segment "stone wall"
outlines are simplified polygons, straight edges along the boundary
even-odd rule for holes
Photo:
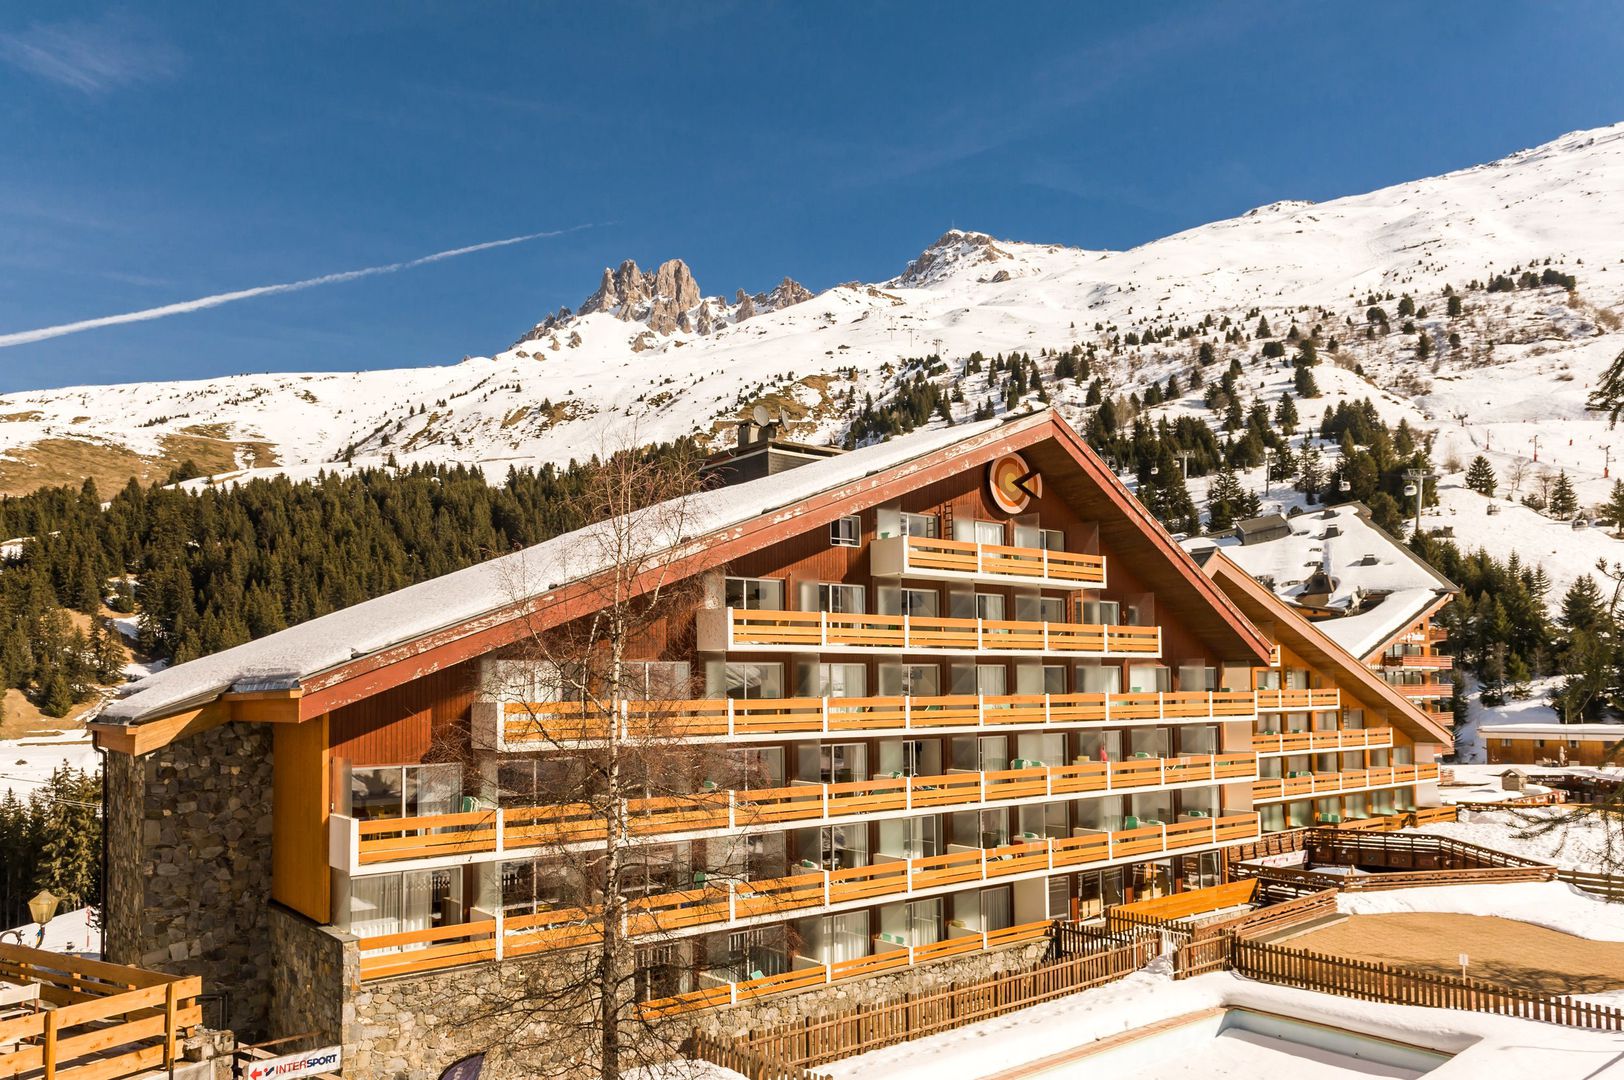
[[[351,988],[359,985],[359,952],[355,936],[317,923],[274,902],[267,907],[267,937],[274,964],[270,974],[269,1034],[275,1039],[312,1031],[317,1046],[343,1043],[346,1027],[354,1023]]]
[[[109,960],[172,973],[202,975],[205,991],[229,994],[229,1026],[246,1038],[264,1033],[268,1017],[270,957],[265,926],[271,879],[272,736],[268,726],[228,724],[186,738],[136,759],[117,753],[108,755],[108,840],[106,953]]]
[[[471,1052],[490,1051],[485,1073],[489,1080],[518,1080],[552,1073],[536,1062],[540,1057],[566,1069],[591,1049],[569,1046],[581,1033],[525,1018],[523,1001],[547,999],[559,982],[560,958],[544,955],[361,984],[350,982],[342,1004],[345,1077],[357,1080],[433,1080],[446,1065]],[[1048,951],[1046,940],[921,965],[914,969],[787,994],[732,1008],[684,1014],[670,1021],[669,1031],[657,1041],[674,1046],[696,1028],[718,1034],[735,1035],[863,1003],[871,1003],[1036,966]],[[308,929],[337,940],[347,937],[306,923]],[[348,958],[356,956],[353,939],[339,943]],[[306,1030],[289,1013],[290,1030]],[[277,917],[292,922],[300,917],[280,912]]]

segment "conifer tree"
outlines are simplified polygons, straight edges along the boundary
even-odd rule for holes
[[[1621,413],[1624,413],[1624,351],[1621,351],[1599,378],[1597,386],[1587,398],[1587,408],[1596,411],[1604,411],[1608,413],[1610,427],[1615,426]]]
[[[1550,514],[1559,519],[1566,519],[1575,514],[1578,508],[1577,496],[1572,483],[1563,470],[1559,472],[1551,491],[1548,504]]]
[[[1466,474],[1466,484],[1469,489],[1486,497],[1493,497],[1496,489],[1497,478],[1491,464],[1485,456],[1477,455],[1471,463]]]
[[[1613,484],[1607,501],[1602,508],[1601,516],[1603,521],[1612,525],[1615,535],[1624,534],[1624,480],[1615,480]]]

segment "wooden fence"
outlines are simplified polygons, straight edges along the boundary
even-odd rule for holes
[[[18,1015],[0,1021],[0,1077],[27,1076],[47,1080],[72,1077],[87,1080],[115,1080],[171,1067],[177,1058],[179,1040],[186,1031],[201,1024],[201,977],[176,977],[135,968],[14,945],[0,944],[0,982],[15,986],[20,993],[8,994]]]
[[[1624,1011],[1562,996],[1550,996],[1465,977],[1412,970],[1377,962],[1326,955],[1234,937],[1229,942],[1229,966],[1238,973],[1254,979],[1363,1000],[1413,1006],[1469,1010],[1601,1031],[1624,1031]]]
[[[803,1080],[806,1068],[933,1035],[1026,1008],[1117,980],[1147,965],[1158,953],[1157,943],[1147,939],[1114,946],[1086,956],[1052,962],[1030,970],[901,997],[878,1004],[852,1007],[823,1017],[809,1018],[728,1041],[695,1035],[693,1055],[736,1070],[752,1080]]]
[[[1624,877],[1612,875],[1561,869],[1556,872],[1556,878],[1587,892],[1603,896],[1610,901],[1624,901]]]

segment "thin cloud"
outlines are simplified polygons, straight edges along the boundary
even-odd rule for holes
[[[118,10],[92,20],[75,20],[56,23],[34,23],[25,30],[0,34],[0,60],[26,73],[92,96],[121,86],[173,77],[181,66],[181,54],[175,46],[151,26]]]
[[[443,251],[401,262],[324,275],[299,281],[260,286],[183,301],[157,307],[24,331],[0,334],[0,348],[22,345],[106,327],[154,320],[208,309],[251,298],[292,292],[379,275],[393,273],[464,255],[545,238],[550,238],[592,227],[583,225],[568,229],[532,233]]]

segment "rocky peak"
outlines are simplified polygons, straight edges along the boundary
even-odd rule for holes
[[[768,293],[758,294],[754,297],[755,306],[758,311],[769,310],[777,310],[812,299],[813,293],[801,284],[786,276],[781,283]]]
[[[908,264],[903,273],[887,284],[903,287],[920,287],[940,279],[957,266],[991,262],[1014,257],[999,246],[988,234],[950,229],[922,252],[920,256]]]

